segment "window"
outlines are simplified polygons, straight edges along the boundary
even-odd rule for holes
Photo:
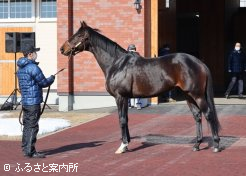
[[[246,0],[240,0],[240,7],[246,7]]]
[[[10,0],[10,18],[31,18],[32,16],[32,4],[31,0]]]
[[[2,0],[4,1],[0,1],[0,19],[4,19],[8,18],[8,0]]]
[[[57,14],[57,1],[55,0],[38,0],[40,1],[34,0],[0,0],[0,22],[30,22],[30,21],[34,22],[35,20],[35,14],[41,19],[41,21],[51,21],[56,20]],[[36,8],[39,11],[35,12]]]
[[[34,0],[0,0],[0,19],[29,19],[33,17],[33,8],[32,1]]]
[[[43,18],[56,18],[57,16],[57,5],[56,0],[41,0],[40,3],[40,17]]]

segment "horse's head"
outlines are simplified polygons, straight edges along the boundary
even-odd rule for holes
[[[69,38],[62,46],[60,49],[60,52],[64,55],[68,56],[69,55],[76,55],[76,54],[85,50],[88,50],[89,46],[89,42],[88,37],[89,37],[88,28],[87,24],[83,21],[82,23],[81,21],[81,26],[76,33]]]

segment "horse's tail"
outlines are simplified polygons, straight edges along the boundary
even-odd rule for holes
[[[206,93],[206,99],[210,110],[212,114],[210,117],[211,117],[211,127],[214,131],[215,132],[218,134],[219,130],[220,132],[221,126],[219,122],[215,106],[214,99],[213,86],[211,73],[207,66],[205,66],[207,71],[207,76]]]

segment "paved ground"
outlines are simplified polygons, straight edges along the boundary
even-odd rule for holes
[[[67,175],[73,171],[73,175],[93,176],[97,175],[135,176],[142,175],[174,176],[209,175],[227,175],[234,176],[246,175],[246,170],[245,165],[246,159],[245,155],[246,151],[246,110],[245,105],[233,104],[235,105],[216,105],[222,127],[221,136],[221,146],[225,149],[219,153],[212,153],[210,146],[210,131],[204,119],[203,126],[205,141],[202,145],[204,149],[198,152],[191,151],[195,136],[195,124],[189,110],[186,105],[175,103],[177,104],[162,104],[145,108],[139,111],[135,109],[129,109],[129,126],[132,140],[129,146],[130,151],[124,154],[118,155],[114,154],[115,150],[120,146],[120,134],[116,108],[108,108],[76,111],[75,113],[82,114],[98,113],[98,114],[110,112],[103,117],[42,138],[38,140],[37,148],[47,154],[47,158],[43,159],[26,159],[22,157],[20,147],[20,141],[0,140],[0,171],[1,175],[26,175],[35,173],[35,175],[42,175],[47,171],[46,175]]]

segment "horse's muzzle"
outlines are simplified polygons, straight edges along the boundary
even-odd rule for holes
[[[64,54],[64,48],[62,46],[60,49],[61,54]]]
[[[70,50],[64,49],[66,47],[62,46],[60,49],[61,54],[65,55],[66,56],[71,55],[69,54],[73,51],[69,49]]]

